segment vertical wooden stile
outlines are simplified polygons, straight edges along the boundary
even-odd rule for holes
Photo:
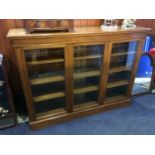
[[[144,46],[144,40],[142,40],[144,39],[140,40],[138,44],[138,48],[137,53],[135,58],[132,72],[131,77],[129,83],[127,94],[127,97],[130,97],[131,95],[132,87],[133,89],[134,80],[138,66],[139,60],[142,54],[143,44]]]
[[[33,103],[33,99],[31,90],[30,81],[29,79],[27,66],[24,55],[24,52],[22,48],[16,48],[15,50],[17,59],[18,67],[18,68],[20,75],[22,83],[24,93],[27,104],[27,106],[29,113],[29,117],[30,121],[32,121],[36,120],[35,111],[35,109]]]
[[[65,49],[65,69],[66,85],[66,96],[67,108],[67,112],[72,112],[73,110],[73,49],[69,44]]]
[[[105,44],[105,46],[103,54],[103,60],[102,64],[101,73],[102,74],[101,77],[99,87],[98,103],[101,104],[103,104],[105,96],[106,90],[106,88],[108,76],[110,61],[112,47],[112,43],[107,43],[109,44]]]

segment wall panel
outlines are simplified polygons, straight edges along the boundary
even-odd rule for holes
[[[151,33],[153,36],[155,40],[155,19],[140,19],[136,21],[136,23],[138,26],[142,26],[151,28],[152,29],[152,33]]]

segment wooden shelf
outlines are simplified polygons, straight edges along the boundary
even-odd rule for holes
[[[95,86],[90,86],[82,88],[74,89],[74,94],[78,95],[76,94],[78,94],[90,92],[95,91],[99,89],[98,86],[94,85]]]
[[[53,63],[64,62],[64,59],[52,59],[48,60],[41,60],[33,61],[29,61],[27,62],[29,66],[30,65],[37,65],[48,64]]]
[[[126,98],[126,96],[124,95],[115,95],[117,96],[110,97],[106,97],[105,101],[106,99],[106,101],[109,100],[117,100],[121,98]]]
[[[75,57],[74,60],[80,60],[93,59],[102,58],[102,55],[89,55],[91,56],[87,56]]]
[[[116,67],[109,70],[110,75],[112,73],[114,73],[124,71],[131,71],[131,69],[132,68],[123,66],[121,67]]]
[[[112,56],[118,56],[131,55],[137,53],[134,51],[132,52],[123,52],[113,53]]]
[[[55,82],[56,82],[64,81],[64,76],[53,76],[55,77],[43,78],[39,78],[31,80],[30,81],[31,85],[35,85],[44,84]]]
[[[119,86],[128,85],[129,83],[129,81],[125,80],[121,80],[121,81],[110,83],[107,85],[107,88],[111,88]]]
[[[98,106],[98,103],[96,103],[93,101],[91,102],[83,103],[75,105],[74,106],[74,111],[76,111],[88,108]]]
[[[64,114],[67,112],[62,108],[58,108],[60,109],[51,110],[46,112],[41,112],[36,114],[37,116],[37,120],[39,120],[45,118],[54,116]]]
[[[88,71],[90,72],[86,71],[88,72],[76,73],[74,75],[75,80],[76,79],[81,78],[90,77],[99,76],[100,75],[100,71],[98,70],[94,71]]]
[[[65,93],[63,92],[59,92],[55,93],[51,93],[39,96],[35,97],[33,97],[33,101],[35,102],[39,102],[53,99],[58,98],[64,97],[65,95]]]

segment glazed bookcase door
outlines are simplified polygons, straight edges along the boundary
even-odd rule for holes
[[[9,102],[7,91],[6,84],[2,75],[3,75],[2,71],[1,67],[2,68],[0,65],[0,108],[3,108],[5,111],[6,112],[2,114],[2,112],[0,112],[0,129],[6,127],[8,127],[15,124],[15,120],[14,120],[11,108]]]
[[[5,81],[2,81],[5,79],[1,79],[2,77],[1,78],[2,72],[0,69],[0,107],[6,109],[4,110],[8,110],[7,111],[6,115],[5,113],[4,116],[10,115],[11,113],[11,111],[8,100],[8,96],[6,90],[6,86]],[[0,118],[3,117],[3,114],[1,117],[1,112],[0,114]]]
[[[24,54],[26,62],[28,73],[31,88],[34,107],[37,116],[40,116],[44,114],[44,112],[46,116],[48,112],[52,114],[53,113],[54,114],[58,112],[61,112],[66,111],[65,82],[65,48],[61,47],[59,47],[54,48],[34,49],[30,49],[24,50]]]
[[[73,51],[72,49],[73,55],[73,103],[74,103],[73,107],[74,109],[79,108],[84,108],[88,106],[97,104],[97,100],[99,92],[99,85],[100,79],[102,72],[102,67],[104,51],[104,44],[91,45],[85,44],[87,45],[79,45],[73,46]]]
[[[111,53],[111,58],[109,66],[109,70],[107,82],[105,98],[106,100],[115,99],[122,97],[127,97],[128,90],[130,83],[130,78],[131,80],[134,65],[138,49],[139,43],[138,41],[131,41],[131,42],[113,43]]]

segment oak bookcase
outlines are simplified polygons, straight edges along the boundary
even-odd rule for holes
[[[58,123],[75,118],[108,110],[114,108],[128,105],[130,102],[130,98],[136,71],[139,59],[142,53],[142,49],[145,37],[150,32],[150,28],[144,28],[138,27],[133,30],[124,30],[120,29],[116,30],[101,30],[100,27],[83,27],[79,28],[75,28],[74,32],[52,33],[27,33],[25,29],[11,29],[7,36],[11,41],[17,60],[17,64],[19,71],[29,114],[29,123],[31,128],[35,129]]]

